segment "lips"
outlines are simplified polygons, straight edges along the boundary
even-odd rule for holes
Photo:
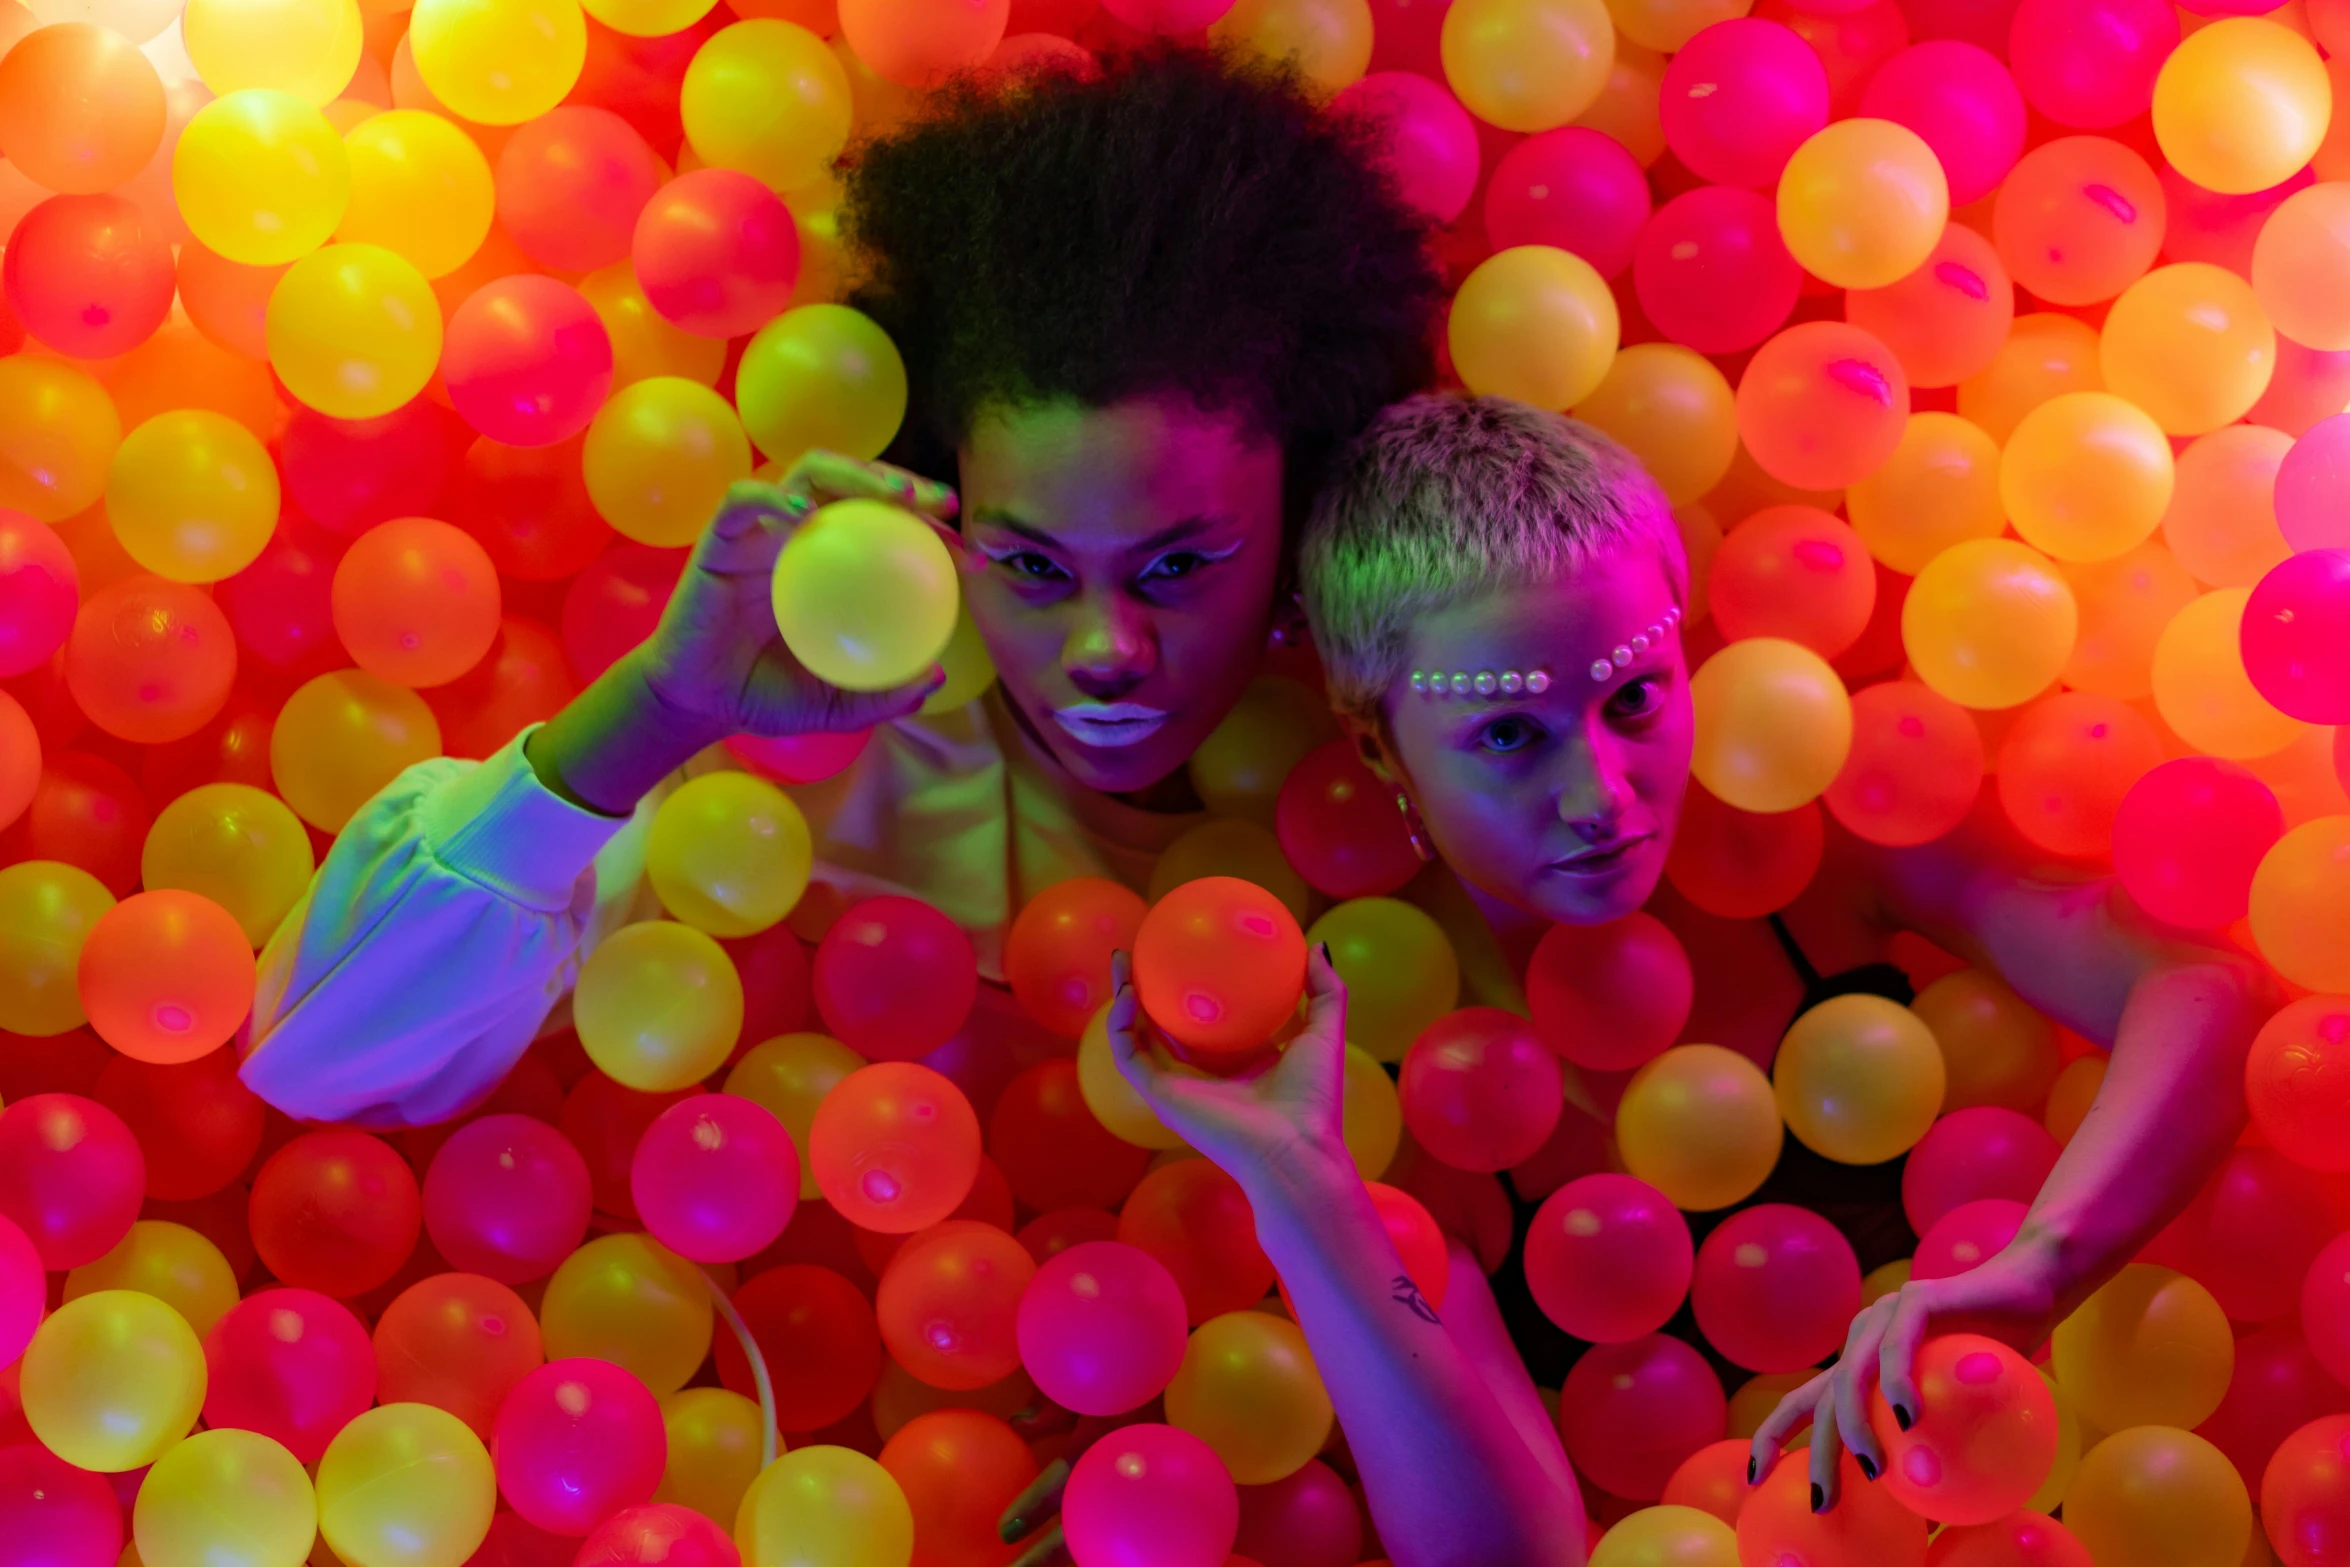
[[[1618,840],[1604,848],[1589,850],[1565,860],[1555,862],[1548,868],[1562,874],[1581,877],[1595,877],[1613,874],[1625,868],[1632,854],[1649,841],[1648,834]]]
[[[1087,746],[1108,749],[1134,745],[1154,735],[1173,716],[1164,710],[1129,702],[1078,703],[1052,710],[1052,718],[1067,733]]]

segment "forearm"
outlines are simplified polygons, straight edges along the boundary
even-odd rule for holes
[[[1583,1535],[1580,1499],[1564,1463],[1538,1455],[1456,1336],[1419,1304],[1384,1227],[1350,1163],[1305,1159],[1244,1181],[1256,1212],[1259,1237],[1288,1290],[1359,1468],[1379,1529],[1398,1567],[1580,1567]]]
[[[553,793],[607,815],[624,816],[655,786],[700,751],[725,737],[704,721],[681,714],[655,697],[637,653],[626,654],[527,739],[525,754],[539,780]]]

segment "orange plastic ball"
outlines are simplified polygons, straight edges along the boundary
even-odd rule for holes
[[[1958,414],[1979,426],[1996,443],[2003,443],[2026,414],[2051,398],[2068,392],[2101,390],[2100,341],[2096,330],[2073,316],[2044,311],[2020,317],[1988,367],[1959,383]]]
[[[1932,251],[1916,269],[1891,284],[1848,291],[1845,303],[1846,320],[1878,337],[1895,353],[1913,387],[1952,386],[1990,367],[2015,318],[2014,291],[2005,266],[1989,239],[1961,223],[1950,222],[1944,228]]]
[[[2108,389],[2143,408],[2166,433],[2194,436],[2241,419],[2265,391],[2276,366],[2276,335],[2249,282],[2224,268],[2203,261],[2159,267],[2133,283],[2114,301],[2101,333],[2101,369]]]
[[[1996,1105],[2029,1114],[2041,1104],[2061,1066],[2054,1025],[1995,976],[1967,967],[1942,976],[1920,991],[1910,1008],[1933,1032],[1946,1061],[1943,1113],[1981,1105]]]
[[[2250,588],[2293,553],[2280,528],[2275,507],[2276,476],[2295,440],[2284,432],[2251,424],[2226,426],[2199,437],[2176,457],[2173,496],[2162,521],[2162,536],[2180,567],[2205,586]]]
[[[1697,500],[1720,482],[1736,452],[1737,438],[1734,395],[1722,372],[1697,352],[1674,343],[1643,343],[1621,349],[1598,387],[1573,409],[1574,416],[1614,437],[1637,457],[1676,507]]]
[[[1731,530],[1715,554],[1707,579],[1712,616],[1726,638],[1775,637],[1798,643],[1831,660],[1846,651],[1866,628],[1875,603],[1875,575],[1868,551],[1856,530],[1824,511],[1805,505],[1782,505],[1759,511]]]
[[[1447,320],[1447,347],[1462,382],[1476,393],[1509,397],[1545,408],[1563,410],[1590,398],[1605,381],[1620,344],[1621,318],[1614,297],[1596,270],[1581,256],[1547,245],[1521,245],[1498,252],[1478,264],[1457,290]]]
[[[2250,276],[2258,301],[2279,332],[2302,346],[2330,353],[2350,348],[2350,303],[2346,303],[2338,283],[2350,265],[2350,185],[2335,179],[2295,192],[2270,214],[2254,242]]]
[[[61,193],[95,193],[113,190],[139,173],[159,146],[166,124],[166,97],[156,68],[134,43],[107,26],[76,20],[38,28],[0,52],[0,151],[22,176],[46,190]]]
[[[853,1072],[818,1104],[808,1137],[809,1158],[817,1184],[829,1205],[855,1225],[885,1234],[910,1234],[946,1219],[965,1200],[978,1173],[982,1150],[979,1123],[968,1099],[949,1078],[912,1062],[872,1064]]]
[[[840,0],[838,16],[841,35],[860,61],[885,80],[907,87],[932,87],[948,75],[983,62],[1003,39],[1010,13],[1010,0]]]
[[[1147,909],[1141,897],[1121,884],[1099,877],[1080,877],[1057,883],[1038,892],[1020,911],[1005,942],[1005,977],[1021,1007],[1042,1026],[1064,1037],[1082,1036],[1093,1014],[1109,999],[1109,963],[1112,952],[1131,949]]]
[[[1788,640],[1760,637],[1733,643],[1708,659],[1691,680],[1696,736],[1690,771],[1713,795],[1742,810],[1763,813],[1791,811],[1817,798],[1837,776],[1849,751],[1852,729],[1849,699],[1839,676],[1816,652]]]
[[[15,354],[0,358],[0,506],[25,512],[52,525],[83,512],[102,497],[111,461],[124,433],[117,410],[100,384],[81,368],[61,361]]]
[[[1968,708],[1999,709],[2017,706],[2050,687],[2069,658],[2077,635],[2078,612],[2069,586],[2050,560],[2025,545],[2004,539],[1981,539],[1942,551],[1918,573],[1903,604],[1901,637],[1914,671],[1935,692]]]
[[[2163,542],[2149,541],[2122,555],[2098,562],[2064,564],[2059,567],[2078,605],[2078,636],[2060,677],[2072,689],[2128,700],[2144,699],[2152,692],[2152,663],[2155,646],[2171,619],[2198,595],[2194,580]]]
[[[82,601],[65,654],[65,678],[74,700],[97,727],[120,739],[147,745],[176,740],[197,732],[226,705],[238,660],[233,633],[226,617],[202,588],[139,574],[95,591]]]
[[[2350,816],[2328,816],[2287,831],[2264,857],[2252,881],[2249,917],[2254,938],[2263,956],[2290,982],[2315,991],[2350,993]]]
[[[335,630],[354,660],[367,672],[400,686],[425,687],[447,684],[477,665],[496,639],[502,606],[498,577],[489,555],[470,535],[448,523],[427,518],[403,518],[373,527],[352,545],[336,568],[331,593]]]
[[[950,1407],[917,1414],[887,1438],[877,1460],[901,1488],[912,1512],[916,1559],[927,1567],[990,1567],[1013,1559],[1017,1548],[1004,1545],[996,1529],[1002,1514],[1037,1475],[1038,1461],[1018,1432],[998,1416],[975,1409]]]
[[[2140,408],[2109,392],[2074,392],[2055,397],[2023,416],[2008,439],[2000,464],[2000,493],[2011,522],[2025,542],[2058,560],[2102,560],[2123,554],[2153,534],[2173,496],[2174,476],[2170,447],[2162,428]]]
[[[120,1053],[137,1060],[166,1065],[192,1061],[215,1050],[233,1036],[250,1009],[255,981],[253,951],[236,919],[212,900],[182,890],[142,891],[122,901],[98,920],[82,949],[78,967],[79,992],[92,1028]]]
[[[1928,1526],[1923,1518],[1902,1506],[1885,1488],[1866,1479],[1849,1453],[1839,1456],[1840,1497],[1837,1505],[1822,1512],[1813,1512],[1807,1453],[1784,1454],[1747,1500],[1736,1522],[1740,1561],[1776,1567],[1920,1567],[1926,1558]]]
[[[441,753],[438,723],[421,696],[358,669],[347,669],[319,676],[296,690],[279,713],[269,739],[271,778],[276,792],[310,825],[326,832],[339,831],[360,806],[408,766]]]
[[[1983,735],[1967,710],[1914,680],[1895,680],[1868,687],[1852,695],[1853,739],[1845,764],[1822,797],[1828,809],[1847,830],[1867,842],[1897,847],[1927,843],[1955,829],[1973,809],[1985,771]]]
[[[1166,894],[1145,916],[1134,940],[1134,984],[1143,1009],[1176,1043],[1209,1057],[1245,1054],[1263,1048],[1294,1015],[1303,990],[1306,955],[1304,935],[1292,913],[1271,893],[1244,880],[1218,876],[1189,881]]]
[[[2254,687],[2244,665],[2240,641],[2242,616],[2250,590],[2230,587],[2205,594],[2179,611],[2156,643],[2151,669],[2152,693],[2161,718],[2182,741],[2209,755],[2240,762],[2268,756],[2292,744],[2306,726],[2275,708]]]
[[[2064,1502],[2064,1520],[2095,1562],[2150,1567],[2233,1567],[2244,1560],[2253,1535],[2253,1511],[2245,1479],[2215,1445],[2189,1431],[2151,1424],[2116,1432],[2085,1453]]]
[[[2114,816],[2131,785],[2165,758],[2153,726],[2121,699],[2084,692],[2060,692],[2026,708],[2002,740],[1996,773],[2000,799],[2008,817],[2025,839],[2052,854],[2092,860],[2109,852]]]
[[[2167,204],[2161,185],[2144,158],[2119,142],[2096,136],[2072,136],[2045,143],[2020,158],[1993,199],[1992,238],[2013,280],[2034,296],[2055,305],[2084,305],[2114,297],[2148,271],[2160,250],[2167,222]]]
[[[2052,1470],[2058,1453],[2058,1419],[2053,1390],[2029,1362],[2009,1346],[1979,1335],[1959,1333],[1932,1338],[1919,1351],[1913,1371],[1919,1401],[1911,1424],[1898,1423],[1881,1387],[1870,1398],[1870,1425],[1886,1457],[1882,1483],[1893,1499],[1923,1517],[1958,1526],[1990,1523],[2028,1504]]]
[[[1878,469],[1846,490],[1846,508],[1852,527],[1873,557],[1894,572],[1913,576],[1945,548],[1974,539],[1999,537],[2006,520],[1998,489],[2000,447],[1981,428],[1955,413],[1928,411],[1911,415],[1893,455]]]
[[[269,298],[290,264],[256,267],[225,259],[192,238],[179,247],[176,276],[179,302],[191,323],[209,340],[249,360],[267,360],[266,315]]]
[[[893,1359],[915,1378],[931,1386],[958,1391],[978,1390],[1011,1375],[1021,1366],[1016,1324],[1020,1299],[1037,1267],[1027,1249],[1007,1231],[977,1220],[953,1219],[932,1226],[899,1247],[882,1274],[875,1300],[878,1328]]]
[[[1802,490],[1837,489],[1860,481],[1891,457],[1900,442],[1910,411],[1909,385],[1899,362],[1883,343],[1861,328],[1838,322],[1808,322],[1784,330],[1757,349],[1737,389],[1738,426],[1745,448],[1766,475]]]

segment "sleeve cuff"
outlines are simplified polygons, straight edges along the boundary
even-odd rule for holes
[[[481,763],[426,794],[418,806],[425,845],[440,864],[523,905],[551,913],[569,908],[579,876],[590,868],[597,854],[633,818],[604,816],[567,801],[542,785],[522,750],[535,724]]]

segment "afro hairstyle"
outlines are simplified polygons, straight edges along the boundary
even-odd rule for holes
[[[1181,45],[1158,44],[1106,57],[1096,69],[962,76],[939,90],[920,118],[857,149],[847,173],[843,224],[859,283],[850,301],[883,325],[907,362],[911,413],[892,457],[941,478],[981,409],[1064,400],[1098,408],[1135,395],[1177,393],[1282,444],[1295,516],[1329,462],[1379,408],[1430,381],[1435,324],[1445,295],[1428,224],[1402,201],[1384,168],[1375,124],[1322,111],[1288,69]]]

